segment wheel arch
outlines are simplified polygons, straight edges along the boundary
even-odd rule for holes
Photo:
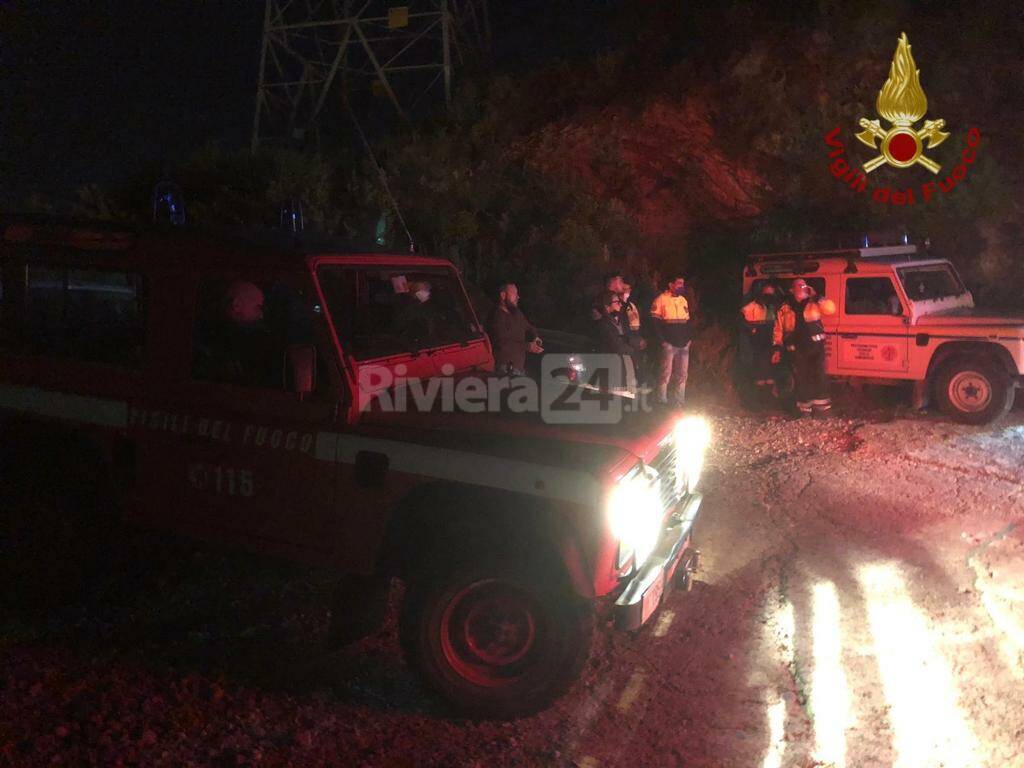
[[[413,578],[432,563],[463,561],[470,553],[493,552],[522,553],[524,558],[536,558],[548,565],[556,566],[579,596],[593,597],[594,589],[579,535],[566,511],[551,501],[517,493],[447,482],[416,486],[400,503],[388,523],[377,565],[377,571],[406,579]]]
[[[993,362],[1011,378],[1016,374],[1016,367],[1011,354],[1003,346],[989,341],[973,340],[946,341],[935,350],[929,363],[926,378],[930,385],[934,383],[936,375],[950,360],[960,357],[981,356]]]

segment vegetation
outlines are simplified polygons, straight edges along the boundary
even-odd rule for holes
[[[566,296],[578,296],[608,268],[624,268],[649,283],[668,266],[688,269],[712,316],[732,317],[742,257],[755,250],[853,245],[867,232],[904,231],[955,258],[983,300],[1006,304],[1018,300],[1024,281],[1012,267],[1022,239],[1016,180],[1024,166],[1024,151],[1015,136],[1024,76],[1014,62],[1024,40],[1009,0],[994,0],[984,7],[887,1],[850,5],[827,0],[790,4],[780,11],[755,1],[711,9],[665,1],[630,6],[613,25],[619,45],[592,58],[556,62],[528,72],[482,76],[463,81],[452,109],[437,119],[398,130],[374,146],[390,187],[420,251],[451,257],[477,285],[508,275],[522,282],[530,312],[540,323],[563,323],[580,310]],[[327,154],[226,152],[210,144],[171,174],[184,188],[193,222],[216,225],[272,225],[282,199],[301,198],[308,226],[366,239],[386,212],[392,246],[405,248],[405,235],[372,163],[358,145]],[[874,103],[901,31],[908,32],[929,104],[928,117],[945,118],[952,136],[932,153],[949,173],[972,125],[984,138],[967,180],[946,196],[909,206],[882,205],[847,189],[829,173],[824,135],[837,125],[855,165],[870,155],[854,138],[859,117],[877,117]],[[109,217],[146,215],[138,203],[157,175],[149,173],[130,189],[106,194],[93,186],[80,191],[75,212]],[[901,171],[884,167],[871,174],[872,186],[917,187],[934,177],[920,166]]]

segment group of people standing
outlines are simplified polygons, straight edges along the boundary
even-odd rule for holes
[[[691,341],[693,336],[695,304],[682,275],[674,274],[666,280],[663,291],[655,297],[646,313],[634,301],[631,283],[620,272],[607,275],[591,310],[590,325],[591,344],[595,352],[619,355],[629,360],[639,381],[652,383],[655,404],[680,407],[684,404]],[[492,344],[496,370],[503,373],[520,373],[524,371],[527,353],[543,352],[542,340],[518,307],[519,291],[515,283],[504,283],[498,287],[498,301],[488,323],[488,331]]]
[[[765,282],[756,287],[754,293],[742,307],[741,351],[746,361],[747,376],[761,403],[794,399],[794,416],[826,415],[832,408],[826,373],[826,335],[822,320],[823,316],[835,314],[836,309],[834,301],[819,295],[802,277],[789,281],[788,290],[772,282]]]
[[[827,338],[821,317],[836,313],[835,302],[819,294],[801,277],[784,284],[769,281],[759,284],[741,308],[741,356],[746,378],[762,404],[792,401],[794,415],[826,415],[831,409],[825,365]],[[640,382],[651,384],[654,403],[678,407],[684,405],[691,344],[694,332],[696,306],[682,274],[671,273],[645,313],[634,301],[631,283],[619,272],[607,276],[593,306],[590,319],[592,349],[598,353],[617,354],[629,360]],[[511,281],[498,287],[498,300],[488,324],[497,372],[524,373],[527,353],[541,354],[545,348],[536,330],[519,309],[519,290]]]
[[[606,278],[605,290],[601,292],[593,310],[593,330],[591,334],[595,352],[625,355],[631,360],[639,381],[648,381],[652,384],[655,404],[679,407],[684,405],[690,352],[695,320],[695,303],[682,275],[674,273],[665,281],[663,289],[654,299],[646,313],[642,312],[632,299],[632,286],[621,274],[613,273]]]

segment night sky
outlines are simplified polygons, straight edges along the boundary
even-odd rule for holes
[[[118,182],[145,168],[168,166],[212,139],[227,148],[247,146],[251,130],[264,3],[260,0],[108,0],[104,2],[39,2],[0,0],[0,204],[17,207],[32,192],[65,203],[81,184]],[[609,43],[602,18],[616,3],[612,0],[573,0],[553,4],[543,0],[493,1],[496,66],[515,69],[551,56],[573,56],[599,49]]]

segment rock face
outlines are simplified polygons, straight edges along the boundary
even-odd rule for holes
[[[709,220],[730,220],[755,216],[761,212],[760,196],[769,190],[766,180],[755,170],[727,156],[719,144],[705,101],[695,96],[676,102],[658,99],[637,112],[623,107],[612,107],[547,126],[524,145],[528,161],[546,173],[580,180],[593,195],[622,206],[623,212],[635,221],[643,236],[669,240],[684,238],[696,223]]]

